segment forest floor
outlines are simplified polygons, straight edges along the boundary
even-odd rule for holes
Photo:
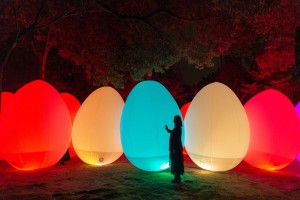
[[[0,161],[0,200],[13,199],[40,199],[44,200],[51,199],[137,199],[165,200],[188,199],[261,199],[300,199],[300,163],[295,161],[286,168],[278,171],[272,172],[261,170],[250,166],[243,162],[233,169],[225,172],[212,172],[204,170],[198,167],[185,155],[185,171],[182,184],[175,184],[171,182],[173,177],[168,170],[159,172],[147,172],[134,167],[124,155],[114,163],[100,167],[89,165],[84,163],[77,157],[73,158],[69,161],[62,165],[60,164],[47,168],[33,171],[19,171],[11,167],[4,161]]]

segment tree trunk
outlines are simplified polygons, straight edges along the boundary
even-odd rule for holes
[[[19,37],[16,37],[10,48],[7,53],[2,63],[1,62],[0,71],[0,114],[2,110],[2,99],[3,83],[3,75],[4,69],[7,63],[7,61],[12,51],[16,46],[18,38]]]
[[[50,40],[50,38],[52,27],[50,27],[48,31],[47,38],[45,42],[45,47],[44,52],[41,59],[40,60],[41,67],[40,72],[40,78],[41,80],[45,80],[46,68],[47,62],[47,58],[48,54],[51,49],[53,45]]]

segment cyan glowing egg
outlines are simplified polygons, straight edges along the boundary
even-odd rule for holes
[[[224,171],[232,169],[242,161],[248,149],[250,133],[247,116],[243,106],[238,98],[230,88],[221,83],[215,82],[206,86],[199,91],[190,104],[184,120],[186,135],[186,141],[185,146],[188,154],[195,164],[204,169],[212,171]]]
[[[168,125],[171,130],[174,126],[173,120],[175,115],[181,115],[179,107],[172,96],[164,86],[157,82],[153,81],[143,81],[135,86],[128,96],[122,113],[121,124],[121,140],[123,149],[125,155],[132,164],[138,168],[147,171],[160,171],[169,168],[169,133],[164,129],[165,125]],[[184,138],[184,128],[183,131],[182,138]]]
[[[272,89],[268,89],[252,97],[244,106],[249,120],[250,128],[250,142],[247,154],[244,159],[249,165],[262,169],[269,170],[278,170],[287,166],[294,161],[299,151],[300,143],[300,122],[296,110],[294,106],[287,96],[276,90]]]
[[[72,136],[73,145],[76,153],[80,159],[86,163],[99,166],[109,164],[117,160],[123,153],[120,136],[120,122],[122,110],[124,105],[124,101],[118,92],[114,89],[110,87],[101,87],[90,94],[81,105],[76,115],[73,123]]]

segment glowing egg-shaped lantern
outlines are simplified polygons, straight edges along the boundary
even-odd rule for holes
[[[1,98],[1,112],[5,109],[6,109],[6,108],[11,100],[13,96],[13,93],[9,92],[2,92],[1,95],[2,95]],[[0,160],[3,160],[4,158],[0,150]],[[0,112],[0,121],[1,119],[1,114]],[[1,129],[0,131],[0,136],[1,134]],[[1,135],[0,137],[1,139]]]
[[[117,160],[123,153],[120,136],[120,122],[122,110],[124,106],[124,101],[118,92],[114,89],[110,87],[101,87],[90,94],[82,104],[77,113],[73,124],[72,139],[74,148],[80,159],[86,163],[93,165],[102,165],[109,164]]]
[[[279,170],[289,165],[296,157],[299,150],[300,130],[299,121],[295,107],[289,99],[285,95],[278,91],[273,89],[269,89],[258,94],[251,98],[244,106],[248,116],[251,134],[249,148],[246,156],[244,160],[250,165],[261,169],[270,170]]]
[[[44,81],[36,80],[25,85],[15,93],[9,107],[3,111],[1,123],[1,136],[0,141],[1,150],[6,161],[12,166],[21,170],[31,170],[48,167],[57,163],[66,151],[70,143],[71,135],[71,118],[67,107],[63,99],[54,87]]]
[[[215,82],[206,86],[199,91],[192,101],[189,107],[184,120],[186,133],[186,141],[185,146],[188,154],[195,164],[204,169],[212,171],[226,171],[231,169],[238,165],[243,159],[247,151],[249,143],[250,132],[246,113],[242,104],[232,90],[222,83]]]
[[[298,102],[296,106],[296,110],[298,115],[299,121],[300,119],[300,102]],[[296,159],[300,162],[300,151],[297,155]],[[299,148],[299,151],[300,150]]]
[[[61,93],[61,95],[63,98],[69,110],[71,118],[72,124],[75,118],[76,114],[80,107],[80,102],[72,95],[68,93]],[[76,155],[76,153],[74,149],[72,141],[71,141],[69,149],[69,153],[70,157],[75,157]]]
[[[300,161],[300,152],[299,152],[296,158],[299,163]]]
[[[184,121],[185,116],[190,104],[190,103],[191,102],[187,103],[181,107],[181,109],[180,110]],[[183,154],[187,154],[186,148],[184,146],[183,150]]]
[[[135,86],[131,92],[130,92],[125,104],[122,114],[121,123],[121,139],[124,152],[125,155],[132,164],[138,168],[147,171],[160,171],[169,168],[169,134],[165,129],[165,125],[168,125],[171,130],[174,126],[173,120],[175,115],[181,115],[177,104],[172,96],[163,85],[154,81],[143,81]],[[182,134],[184,139],[184,130],[182,127]]]
[[[180,110],[183,118],[184,120],[187,111],[189,107],[191,102],[187,103],[183,106],[182,106]]]
[[[250,128],[250,142],[248,151],[246,156],[244,159],[249,165],[259,168],[269,170],[276,170],[284,168],[292,162],[296,157],[299,150],[300,142],[300,124],[295,107],[293,105],[289,99],[282,93],[273,89],[269,89],[258,94],[251,98],[244,106],[249,120]]]

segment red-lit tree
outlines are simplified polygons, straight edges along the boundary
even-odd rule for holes
[[[250,74],[245,80],[235,81],[232,85],[241,95],[244,100],[266,87],[284,87],[292,83],[289,74],[294,62],[293,55],[293,39],[295,28],[298,24],[299,5],[297,1],[289,0],[272,0],[218,1],[214,0],[206,1],[181,0],[177,1],[164,1],[154,0],[142,1],[138,0],[106,1],[51,1],[31,0],[27,1],[2,1],[0,18],[2,22],[0,26],[3,33],[0,37],[0,41],[4,44],[1,48],[1,70],[2,72],[10,53],[20,39],[25,38],[24,42],[33,47],[40,62],[42,78],[45,73],[45,69],[47,57],[61,59],[73,64],[73,70],[82,72],[86,81],[94,87],[109,85],[120,88],[137,81],[141,81],[147,77],[151,77],[153,73],[163,73],[180,61],[185,60],[199,70],[209,67],[220,67],[216,59],[221,55],[225,58],[236,58],[240,62],[233,62],[237,65],[241,65],[242,72],[247,73],[250,69]],[[220,70],[217,80],[224,81],[225,72],[229,74],[237,72],[234,67],[230,70]],[[222,68],[231,66],[223,63]],[[289,20],[285,20],[287,16]]]
[[[1,35],[0,40],[2,44],[0,48],[0,92],[2,91],[3,71],[7,63],[12,52],[18,44],[24,42],[29,41],[27,45],[31,45],[33,41],[31,41],[34,37],[35,31],[44,29],[48,27],[66,17],[79,12],[82,7],[81,2],[76,3],[69,1],[53,1],[33,0],[23,1],[16,0],[12,1],[0,1],[0,21]],[[44,69],[45,65],[43,64],[44,58],[41,61],[41,75],[43,76]],[[47,55],[48,48],[46,44],[44,50],[44,54],[42,55]],[[0,105],[1,103],[1,96],[0,98]],[[40,53],[37,54],[41,57]]]
[[[297,87],[299,83],[293,81],[292,76],[292,72],[295,66],[295,35],[296,29],[300,22],[299,19],[300,13],[299,6],[299,1],[285,0],[280,0],[276,1],[271,1],[272,3],[265,9],[255,15],[248,23],[251,24],[258,38],[256,45],[260,49],[254,53],[257,67],[249,72],[252,78],[251,82],[246,84],[245,83],[243,91],[248,98],[263,90],[270,88],[278,89],[287,95],[292,99],[297,98]]]

